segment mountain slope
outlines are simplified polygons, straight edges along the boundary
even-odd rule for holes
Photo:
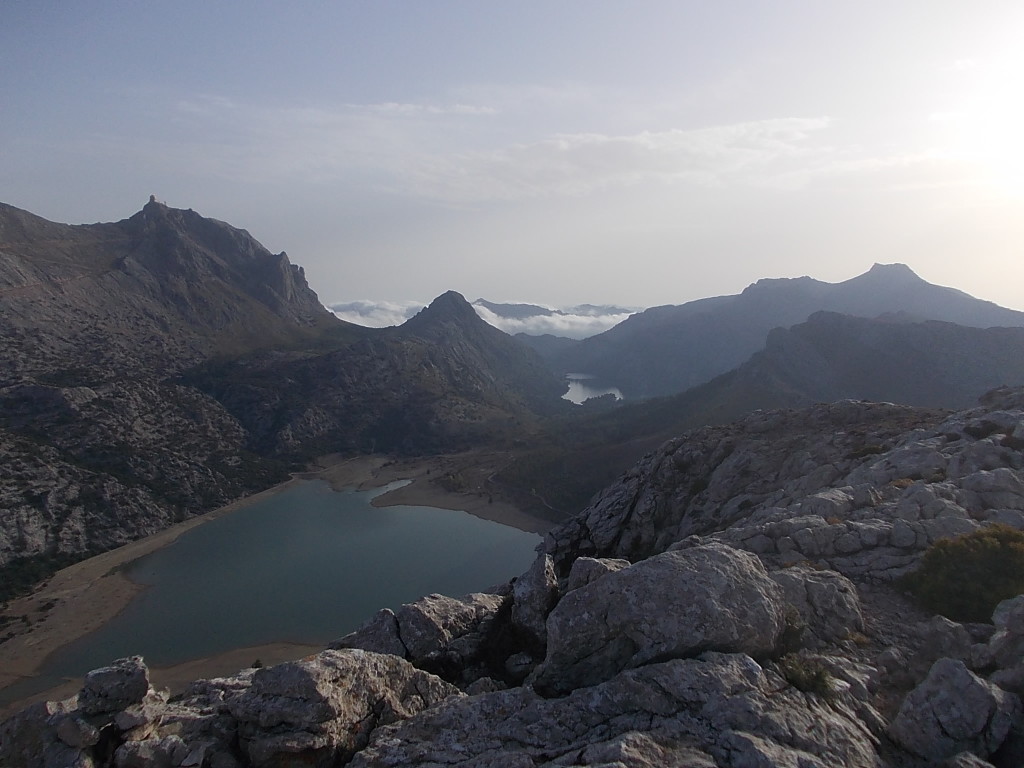
[[[633,316],[608,331],[552,353],[547,359],[556,370],[584,372],[597,376],[603,383],[619,387],[628,397],[653,397],[687,390],[737,366],[762,347],[771,328],[791,326],[822,310],[867,317],[900,312],[915,318],[946,321],[974,327],[1024,326],[1024,314],[973,298],[960,291],[927,283],[902,264],[876,265],[865,274],[834,285],[805,277],[793,279],[767,279],[758,281],[737,295],[704,299],[678,306],[657,307]]]
[[[265,346],[308,342],[324,333],[359,332],[347,327],[321,306],[315,293],[308,287],[301,267],[290,264],[285,254],[271,254],[246,232],[186,210],[173,209],[151,200],[141,211],[121,222],[74,226],[53,223],[7,205],[0,205],[0,336],[0,384],[57,371],[78,371],[84,381],[105,380],[129,363],[169,373],[217,354],[230,354]]]
[[[6,205],[0,208],[0,458],[6,470],[0,482],[0,600],[63,564],[130,541],[279,481],[317,455],[344,452],[393,451],[412,454],[451,450],[522,436],[533,429],[539,414],[568,406],[559,398],[565,387],[530,349],[483,322],[459,294],[446,294],[400,329],[368,329],[341,322],[321,306],[299,267],[265,249],[244,230],[151,200],[140,212],[118,223],[74,226],[53,223]]]
[[[340,451],[394,451],[412,455],[459,450],[484,443],[501,444],[506,438],[528,431],[538,415],[566,409],[570,406],[560,399],[566,385],[550,373],[535,352],[483,321],[461,295],[448,291],[400,327],[378,331],[353,345],[314,355],[252,355],[221,365],[205,366],[189,374],[184,380],[217,400],[247,429],[252,451],[279,456],[300,456]]]
[[[757,409],[800,407],[843,399],[886,401],[915,406],[956,408],[971,404],[980,393],[1000,385],[1024,385],[1024,328],[973,328],[935,321],[917,322],[870,319],[820,312],[794,327],[772,329],[763,349],[736,368],[683,393],[620,406],[606,412],[580,412],[550,427],[547,441],[539,441],[535,450],[502,473],[510,484],[534,489],[564,514],[580,510],[590,496],[641,455],[672,435],[709,424],[725,424]]]

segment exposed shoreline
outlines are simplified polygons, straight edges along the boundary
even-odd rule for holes
[[[373,506],[408,505],[455,509],[526,531],[544,534],[553,524],[527,514],[512,505],[477,491],[451,492],[430,481],[444,475],[453,466],[463,466],[458,457],[435,457],[411,460],[394,460],[376,455],[343,460],[337,457],[324,457],[309,471],[297,474],[291,480],[183,522],[151,536],[88,559],[57,572],[31,594],[11,601],[0,616],[16,618],[1,631],[15,635],[0,645],[0,693],[12,684],[36,678],[49,655],[103,626],[126,607],[145,587],[133,582],[122,573],[123,565],[172,544],[183,532],[278,493],[302,479],[324,478],[336,490],[351,488],[369,490],[400,480],[412,480],[409,484],[374,498]],[[192,660],[168,668],[151,670],[153,685],[177,691],[194,679],[232,674],[258,660],[267,665],[305,656],[322,648],[289,643],[274,643]],[[79,691],[81,679],[72,680],[0,707],[0,718],[36,701],[65,698]]]

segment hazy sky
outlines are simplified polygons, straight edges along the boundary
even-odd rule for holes
[[[833,283],[866,271],[873,262],[906,262],[925,279],[1024,310],[1024,2],[975,0],[819,0],[608,2],[602,0],[246,2],[79,2],[3,0],[0,4],[0,200],[70,224],[123,219],[140,209],[150,195],[246,229],[273,251],[287,250],[325,303],[356,300],[423,301],[451,288],[473,298],[565,305],[586,302],[647,306],[735,292],[759,278],[810,275]]]

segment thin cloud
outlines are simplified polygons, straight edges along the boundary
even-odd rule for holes
[[[620,136],[595,133],[559,134],[530,144],[518,144],[494,150],[422,157],[410,170],[416,194],[455,202],[583,195],[611,187],[631,186],[645,182],[715,184],[752,177],[780,161],[792,160],[815,151],[805,145],[811,135],[829,126],[829,118],[785,118],[690,130],[649,131]]]

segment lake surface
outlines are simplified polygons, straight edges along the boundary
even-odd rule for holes
[[[623,400],[623,395],[617,387],[608,387],[601,385],[592,375],[581,373],[570,373],[565,375],[570,389],[561,397],[577,404],[581,404],[591,398],[598,397],[608,394],[614,395],[617,400]]]
[[[325,644],[353,630],[382,607],[395,607],[433,592],[456,596],[483,590],[524,572],[533,561],[541,537],[460,512],[426,507],[372,507],[370,500],[402,483],[367,492],[333,491],[326,482],[301,481],[279,493],[183,533],[176,542],[129,565],[128,577],[149,587],[106,626],[51,656],[42,672],[47,677],[74,677],[125,655],[142,654],[150,666],[162,667],[239,648],[275,642]]]

